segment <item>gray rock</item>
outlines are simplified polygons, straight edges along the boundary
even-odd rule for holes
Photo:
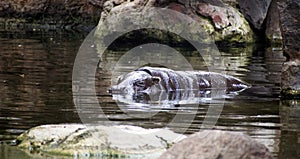
[[[5,1],[0,1],[0,12],[7,10],[9,7],[9,2]]]
[[[266,29],[265,33],[267,41],[273,46],[280,45],[282,48],[282,36],[280,28],[280,24],[279,13],[278,9],[277,0],[273,0],[271,3],[266,20]]]
[[[238,0],[238,5],[239,3],[240,10],[247,20],[257,29],[261,29],[262,27],[262,25],[266,17],[271,0]]]
[[[294,61],[289,61],[284,63],[282,67],[281,82],[281,94],[283,98],[300,98],[300,60],[292,60]]]
[[[214,159],[212,158],[219,159],[245,159],[252,158],[269,159],[273,158],[272,155],[266,147],[247,136],[240,133],[236,133],[223,131],[211,130],[206,130],[192,135],[176,144],[169,149],[162,155],[161,155],[159,159]]]
[[[176,142],[184,138],[184,135],[178,134],[166,129],[148,129],[132,126],[92,126],[77,124],[62,124],[60,125],[46,125],[35,127],[20,135],[17,139],[20,143],[17,147],[33,152],[42,152],[46,155],[53,154],[60,156],[71,156],[78,157],[87,156],[92,157],[109,156],[131,158],[156,158],[169,147]]]
[[[300,69],[300,13],[300,0],[278,0],[278,4],[279,16],[283,40],[284,55],[287,57],[287,62],[283,64],[281,82],[281,93],[282,97],[287,98],[300,98],[300,73],[299,75]]]
[[[284,40],[284,52],[287,56],[289,61],[290,59],[291,61],[296,59],[300,60],[300,11],[299,13],[300,7],[300,1],[298,0],[278,0],[279,17],[281,24],[282,35]]]

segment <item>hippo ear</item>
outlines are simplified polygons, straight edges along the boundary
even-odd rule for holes
[[[154,84],[158,84],[160,80],[160,78],[158,77],[152,77],[152,80]]]
[[[152,73],[148,67],[143,67],[136,70],[137,71],[143,71],[149,74],[150,75],[152,75]]]

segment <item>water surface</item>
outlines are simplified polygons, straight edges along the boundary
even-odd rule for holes
[[[110,121],[114,124],[125,124],[141,126],[147,128],[167,127],[179,133],[188,134],[199,131],[209,106],[215,106],[208,101],[197,104],[188,104],[177,107],[166,107],[160,106],[144,108],[114,101],[107,91],[114,79],[113,73],[100,67],[97,71],[96,78],[97,97],[104,114],[95,113],[94,108],[80,110],[74,106],[72,92],[72,69],[77,52],[87,33],[59,31],[43,31],[5,32],[1,31],[0,36],[0,141],[8,143],[21,133],[34,126],[45,124],[70,123],[82,123],[78,114],[85,114],[92,118],[94,122]],[[252,88],[247,90],[232,98],[226,99],[223,109],[214,129],[226,130],[245,133],[267,146],[277,158],[300,158],[300,106],[299,101],[284,101],[279,99],[280,72],[282,62],[284,59],[280,50],[257,47],[244,47],[246,48],[219,49],[223,59],[220,63],[206,63],[201,60],[210,57],[200,57],[197,52],[181,48],[177,48],[184,56],[194,69],[205,69],[208,65],[212,66],[217,70],[223,68],[223,72],[240,78],[252,84]],[[107,51],[103,63],[111,68],[128,49],[113,50]],[[24,153],[7,146],[0,145],[0,158],[24,157]],[[96,51],[95,45],[90,41],[88,51]],[[123,66],[124,71],[132,68]],[[176,60],[173,65],[176,69]],[[124,73],[121,68],[120,74]],[[179,117],[174,120],[174,116]]]

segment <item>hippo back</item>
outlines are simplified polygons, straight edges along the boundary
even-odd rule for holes
[[[197,80],[197,75],[192,72],[186,71],[175,71],[170,69],[164,68],[147,67],[143,67],[137,70],[139,71],[143,71],[147,72],[152,76],[159,77],[160,79],[159,85],[160,89],[168,91],[173,91],[186,89],[191,90],[200,90],[198,89]]]
[[[218,73],[213,72],[199,71],[176,71],[166,68],[147,67],[143,67],[138,69],[138,71],[144,71],[148,73],[152,76],[159,77],[161,80],[159,84],[160,89],[168,91],[185,90],[200,90],[217,89],[221,89],[225,90],[230,93],[243,91],[245,89],[250,87],[250,85],[243,81],[235,77]]]

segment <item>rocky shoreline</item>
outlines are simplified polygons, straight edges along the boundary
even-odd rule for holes
[[[58,125],[44,125],[33,128],[20,135],[17,139],[18,147],[30,153],[40,155],[46,155],[77,157],[81,157],[126,158],[156,158],[168,148],[175,143],[186,137],[185,135],[178,134],[166,129],[145,129],[140,127],[124,125],[122,126],[87,125],[79,124],[60,124]]]
[[[44,125],[33,128],[23,133],[17,138],[18,148],[22,149],[33,157],[39,157],[46,156],[60,158],[133,158],[153,159],[158,158],[164,159],[171,158],[188,158],[192,159],[211,158],[230,158],[234,159],[247,158],[259,158],[272,159],[273,157],[269,150],[262,144],[241,133],[236,133],[227,131],[211,130],[204,130],[189,136],[179,134],[167,129],[145,129],[140,127],[124,125],[120,126],[87,125],[79,124],[60,124],[58,125]]]

